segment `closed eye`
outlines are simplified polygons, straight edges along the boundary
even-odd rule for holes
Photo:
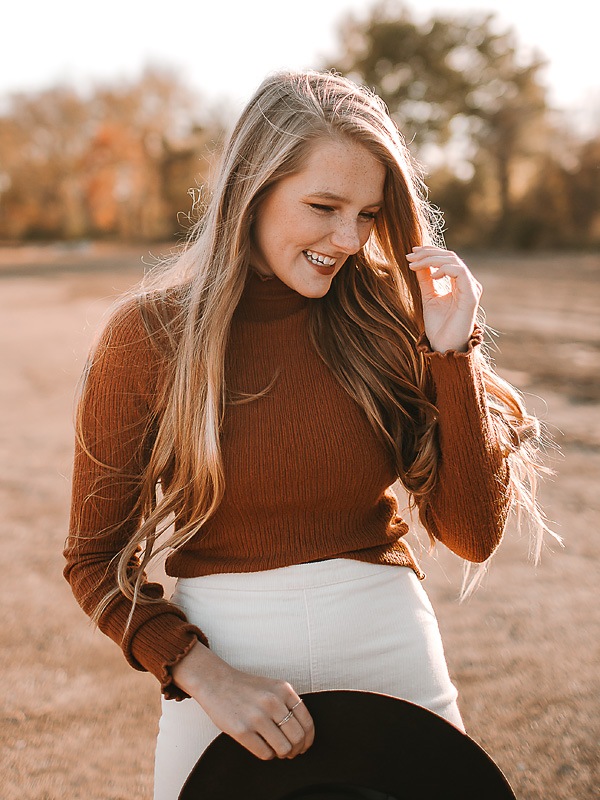
[[[319,212],[324,213],[331,213],[335,211],[335,208],[323,204],[309,203],[310,207]],[[375,220],[377,212],[365,212],[360,212],[359,216],[366,220],[371,221]]]
[[[321,204],[313,203],[309,203],[310,207],[318,211],[328,213],[328,212],[332,212],[334,211],[333,207]]]

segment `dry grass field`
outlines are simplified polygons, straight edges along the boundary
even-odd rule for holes
[[[0,712],[0,800],[149,800],[159,699],[154,679],[130,669],[113,643],[92,630],[63,579],[61,551],[67,524],[72,441],[71,415],[73,391],[93,332],[113,296],[137,280],[144,248],[116,250],[106,246],[79,250],[50,247],[0,251],[0,546],[2,554],[0,660],[3,688]],[[596,255],[473,256],[467,259],[485,287],[484,301],[490,325],[502,332],[496,357],[500,372],[520,385],[563,449],[553,460],[556,477],[545,485],[543,495],[548,514],[567,543],[564,549],[551,545],[536,569],[527,560],[527,539],[510,531],[478,593],[467,603],[457,603],[461,567],[450,553],[423,554],[427,587],[439,617],[451,671],[461,693],[461,707],[470,734],[483,745],[506,773],[519,800],[591,800],[599,796],[600,686],[598,675],[600,631],[598,605],[600,446],[600,260]]]

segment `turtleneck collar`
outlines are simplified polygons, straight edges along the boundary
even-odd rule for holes
[[[299,311],[308,307],[309,299],[289,287],[285,283],[275,276],[265,278],[255,271],[251,269],[248,276],[245,287],[236,312],[245,318],[257,321],[266,321],[285,318]]]

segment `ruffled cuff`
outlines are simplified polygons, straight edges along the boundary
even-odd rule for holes
[[[178,687],[173,681],[170,669],[188,654],[197,641],[208,647],[208,640],[199,628],[173,614],[166,613],[152,618],[137,630],[131,641],[129,663],[136,668],[150,672],[159,680],[162,692],[166,699],[182,700],[188,698],[188,694]]]
[[[483,331],[481,327],[476,325],[467,343],[467,348],[464,352],[453,349],[442,352],[433,350],[429,341],[424,331],[416,342],[416,347],[417,351],[422,353],[426,358],[434,360],[443,359],[451,359],[467,357],[473,353],[474,349],[482,344],[484,339]]]
[[[469,339],[465,351],[450,350],[442,352],[432,350],[427,337],[423,333],[417,342],[417,348],[423,355],[434,385],[432,400],[437,406],[439,413],[438,421],[442,425],[445,418],[450,425],[455,425],[457,409],[462,409],[461,414],[469,412],[477,417],[487,415],[484,387],[477,350],[483,342],[483,330],[476,325]]]

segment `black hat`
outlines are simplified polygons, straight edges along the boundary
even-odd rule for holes
[[[515,800],[515,795],[503,774],[486,752],[468,736],[438,715],[412,703],[382,694],[344,690],[303,694],[303,699],[315,723],[315,741],[308,751],[292,759],[276,759],[263,762],[225,734],[219,735],[204,752],[189,776],[179,796],[179,800],[359,800]]]

